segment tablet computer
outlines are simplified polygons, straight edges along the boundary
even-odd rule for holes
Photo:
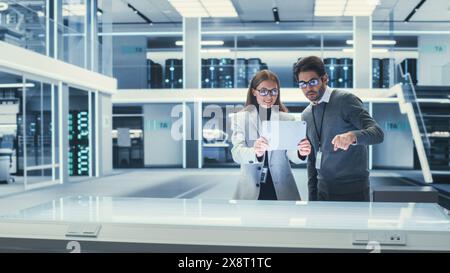
[[[302,140],[306,138],[306,121],[263,121],[262,124],[261,136],[267,139],[269,144],[269,150],[296,150],[298,144]]]

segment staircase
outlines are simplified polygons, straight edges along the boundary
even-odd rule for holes
[[[415,167],[422,169],[425,182],[429,183],[436,182],[450,182],[450,87],[438,86],[415,86],[413,85],[409,74],[403,74],[399,66],[399,75],[398,80],[399,84],[395,86],[399,102],[401,112],[407,115],[412,131],[417,157],[415,160]]]

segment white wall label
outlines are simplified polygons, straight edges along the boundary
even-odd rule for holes
[[[169,120],[148,120],[145,128],[148,130],[170,130],[172,125],[172,122]]]

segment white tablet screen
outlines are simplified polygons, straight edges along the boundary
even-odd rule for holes
[[[306,138],[306,121],[263,121],[262,124],[261,136],[267,139],[269,143],[269,150],[296,150],[298,143],[302,140]]]

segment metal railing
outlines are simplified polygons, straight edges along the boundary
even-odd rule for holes
[[[433,180],[429,164],[428,157],[430,154],[431,146],[424,120],[418,101],[416,92],[409,73],[404,74],[400,65],[398,65],[396,79],[397,84],[392,88],[396,89],[400,110],[402,114],[406,114],[411,128],[414,142],[416,148],[425,183],[432,183]]]

